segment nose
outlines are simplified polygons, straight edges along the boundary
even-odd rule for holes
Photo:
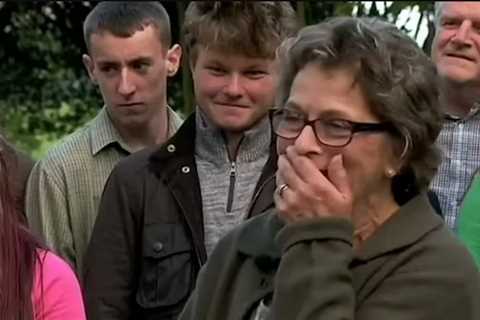
[[[471,22],[470,20],[464,20],[456,31],[453,37],[452,38],[452,42],[457,45],[471,45],[470,40],[470,32],[472,27]]]
[[[224,88],[224,92],[229,96],[234,97],[238,97],[242,95],[242,80],[239,74],[233,74],[228,78],[227,82],[228,81]]]
[[[123,68],[120,77],[120,82],[118,88],[118,92],[122,95],[126,96],[130,95],[135,92],[136,88],[131,78],[130,79],[130,74],[128,70],[125,68]]]
[[[325,146],[320,143],[316,137],[315,133],[311,125],[306,125],[302,130],[299,135],[295,140],[294,145],[298,153],[302,155],[307,155],[313,153],[320,154],[325,152]]]

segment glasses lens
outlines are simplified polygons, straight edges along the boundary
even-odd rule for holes
[[[273,124],[274,132],[278,135],[284,138],[291,139],[296,138],[299,134],[303,128],[305,124],[302,116],[297,113],[291,111],[285,110],[280,110],[275,112],[273,116]]]
[[[346,145],[350,141],[352,133],[352,128],[351,124],[347,121],[341,120],[323,120],[319,119],[314,122],[316,135],[318,140],[326,145],[333,146],[342,146]]]

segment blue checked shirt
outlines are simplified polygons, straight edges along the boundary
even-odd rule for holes
[[[447,116],[442,130],[437,140],[437,144],[441,149],[443,154],[442,161],[438,171],[431,184],[431,189],[437,194],[442,212],[445,217],[446,224],[455,231],[457,230],[457,219],[462,202],[475,172],[480,168],[480,113],[479,111],[480,103],[476,103],[469,114],[466,118],[456,118],[451,116]]]

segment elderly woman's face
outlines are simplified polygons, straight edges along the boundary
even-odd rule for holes
[[[351,185],[354,201],[360,197],[367,197],[390,194],[390,186],[391,180],[388,173],[399,168],[397,162],[393,156],[393,147],[392,140],[387,132],[377,127],[379,120],[373,113],[359,85],[354,82],[352,71],[347,68],[325,69],[313,64],[308,64],[298,73],[293,82],[288,100],[283,110],[289,113],[283,117],[285,125],[300,114],[308,121],[322,119],[322,125],[314,124],[305,126],[300,132],[297,138],[286,139],[279,136],[277,142],[277,148],[280,155],[285,153],[288,148],[295,148],[296,153],[309,157],[318,169],[328,177],[327,169],[333,156],[340,153]],[[348,132],[349,124],[343,120],[359,123],[369,123],[375,129],[353,133],[350,141]],[[289,127],[286,125],[282,128],[285,136],[289,134]],[[319,142],[319,136],[324,142]],[[328,146],[324,143],[330,144],[335,146]]]

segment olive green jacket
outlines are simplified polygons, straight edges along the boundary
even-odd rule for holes
[[[471,257],[465,248],[446,227],[430,206],[427,197],[422,194],[409,201],[355,252],[352,247],[353,226],[347,220],[330,218],[284,226],[272,210],[242,225],[229,234],[218,244],[199,277],[196,288],[179,319],[211,320],[250,319],[262,299],[272,297],[267,319],[284,320],[324,319],[329,320],[369,319],[410,320],[450,320],[454,319],[471,320],[480,320],[480,276]]]

